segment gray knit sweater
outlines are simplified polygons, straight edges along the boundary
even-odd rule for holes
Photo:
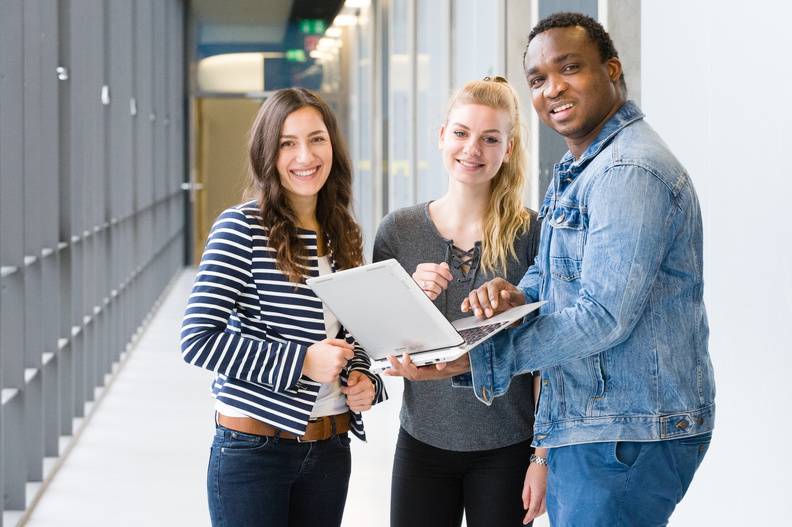
[[[508,446],[531,438],[533,421],[533,380],[531,374],[514,377],[505,396],[494,399],[490,407],[477,401],[471,387],[454,387],[451,379],[436,381],[405,382],[400,418],[402,427],[413,437],[434,447],[457,451],[479,451]],[[392,212],[383,219],[376,234],[373,261],[395,258],[411,275],[419,263],[448,263],[454,278],[447,289],[433,302],[450,321],[470,314],[460,312],[460,305],[470,291],[497,276],[502,276],[512,283],[517,284],[533,261],[538,248],[540,230],[535,211],[530,211],[531,219],[529,231],[516,240],[515,245],[518,260],[509,259],[507,276],[500,271],[490,275],[479,268],[480,241],[474,248],[463,248],[472,254],[461,256],[463,260],[472,256],[470,271],[466,275],[457,267],[460,263],[459,251],[454,249],[452,240],[441,237],[429,215],[428,202]]]

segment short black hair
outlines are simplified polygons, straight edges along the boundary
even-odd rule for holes
[[[557,28],[563,28],[579,26],[585,29],[590,39],[598,48],[601,60],[603,63],[612,58],[618,58],[618,53],[609,34],[599,22],[592,18],[581,13],[569,12],[558,12],[550,15],[539,21],[531,31],[528,37],[528,43],[523,58],[524,64],[527,53],[527,49],[533,39],[538,35],[550,29]],[[623,72],[619,80],[622,86],[626,91],[626,86]]]

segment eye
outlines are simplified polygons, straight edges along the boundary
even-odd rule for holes
[[[542,77],[534,77],[530,79],[529,80],[529,87],[532,89],[540,87],[543,82],[544,82],[544,78]]]
[[[323,136],[316,136],[315,138],[314,136],[311,140],[312,143],[316,143],[325,142],[327,139]]]
[[[565,72],[573,72],[579,69],[579,66],[576,64],[572,64],[565,66],[562,71]]]
[[[453,132],[453,134],[457,137],[462,138],[466,137],[467,134],[463,131],[461,131],[458,130]]]
[[[294,143],[293,141],[289,140],[284,140],[286,141],[282,141],[279,146],[281,148],[286,148],[293,145]]]
[[[491,144],[496,144],[500,142],[498,138],[494,137],[485,137],[484,140],[486,143]]]

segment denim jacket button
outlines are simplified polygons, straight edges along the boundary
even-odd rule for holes
[[[705,420],[703,417],[699,417],[697,421],[697,423],[699,426],[704,424]]]
[[[678,428],[685,429],[689,426],[689,422],[687,420],[683,419],[675,426]]]

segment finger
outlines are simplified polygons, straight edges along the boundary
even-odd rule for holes
[[[450,271],[450,266],[445,262],[438,264],[421,264],[416,268],[417,272],[419,270],[423,273],[428,273],[429,275],[437,275],[447,280],[451,280],[453,277]],[[431,276],[429,276],[429,278],[434,278]]]
[[[341,348],[350,349],[354,349],[353,345],[342,339],[332,338],[334,339],[326,339],[324,342],[330,345],[335,346]]]
[[[392,355],[388,355],[387,358],[391,365],[391,369],[385,371],[385,373],[391,376],[400,376],[405,377],[405,369],[401,361],[396,356]]]
[[[446,262],[442,262],[438,267],[438,274],[443,277],[448,281],[452,280],[453,276],[450,270],[450,266]]]
[[[426,279],[427,280],[422,280],[421,283],[420,281],[421,289],[428,294],[432,293],[435,291],[433,289],[435,284],[433,281]]]
[[[472,311],[475,316],[479,316],[483,311],[481,307],[478,295],[478,290],[473,290],[468,296],[466,300],[470,311]]]
[[[361,399],[364,399],[364,394],[371,391],[371,384],[363,383],[359,383],[356,385],[348,388],[348,393],[352,395]]]
[[[490,304],[488,291],[485,288],[481,289],[481,288],[472,292],[469,298],[473,307],[473,314],[478,317],[485,316],[491,316],[488,314],[493,312]]]
[[[501,298],[511,307],[522,305],[525,303],[525,298],[523,294],[518,290],[509,290],[503,289],[500,293]]]
[[[362,380],[368,380],[369,378],[363,373],[359,371],[355,370],[356,371],[351,371],[348,377],[347,386],[353,386],[358,384]]]
[[[491,316],[498,307],[500,302],[500,293],[497,287],[491,282],[487,284],[487,298],[489,302],[491,311],[489,312],[487,316]]]
[[[508,305],[512,305],[514,304],[513,299],[513,293],[505,289],[500,291],[500,299],[507,303]]]
[[[400,364],[397,358],[393,355],[389,355],[386,357],[391,367],[382,371],[382,374],[388,376],[402,376],[398,369]]]

